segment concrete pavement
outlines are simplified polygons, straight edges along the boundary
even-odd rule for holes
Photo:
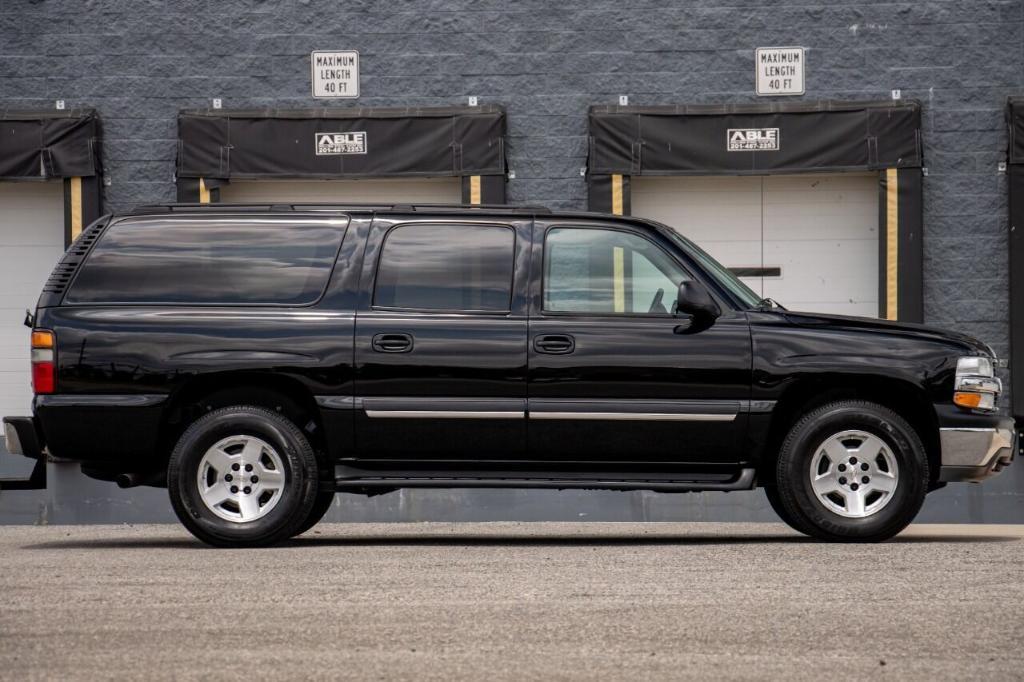
[[[207,549],[174,525],[0,527],[0,678],[304,678],[446,679],[455,678],[862,678],[869,675],[903,679],[1019,679],[1024,673],[1024,526],[915,526],[893,541],[878,545],[819,544],[775,524],[649,523],[489,523],[485,524],[326,524],[278,549],[232,551]]]

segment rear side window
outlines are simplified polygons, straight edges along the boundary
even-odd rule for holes
[[[175,219],[118,222],[109,229],[84,263],[66,298],[69,303],[247,304],[308,304],[316,301],[324,291],[344,233],[343,226],[277,219],[271,220],[256,218],[219,218],[215,220]]]
[[[427,310],[504,312],[510,309],[513,272],[515,233],[510,227],[481,225],[406,225],[394,228],[386,236],[379,261],[374,294],[374,305],[378,307]]]

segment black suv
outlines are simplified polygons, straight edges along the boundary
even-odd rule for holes
[[[121,484],[166,486],[180,521],[197,537],[216,546],[267,545],[300,534],[320,520],[337,492],[374,495],[408,487],[573,488],[675,492],[764,488],[774,509],[792,528],[820,539],[872,541],[894,536],[916,516],[927,493],[951,481],[979,481],[1007,466],[1017,449],[1014,422],[996,413],[1001,386],[992,349],[969,337],[916,325],[790,311],[761,298],[696,246],[666,226],[641,219],[523,207],[298,205],[167,205],[102,219],[85,230],[59,263],[43,292],[32,320],[34,416],[4,419],[9,451],[41,460],[34,477],[14,487],[42,486],[45,456],[78,460],[87,475]]]

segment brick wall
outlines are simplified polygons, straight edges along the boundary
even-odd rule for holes
[[[468,95],[507,106],[509,123],[510,201],[583,208],[586,110],[593,103],[616,103],[619,94],[628,94],[632,105],[753,100],[753,48],[796,44],[807,48],[807,99],[886,99],[894,87],[923,102],[925,149],[925,315],[928,322],[975,333],[1006,356],[1008,289],[1006,257],[1007,189],[996,165],[1005,158],[1004,100],[1010,94],[1024,94],[1024,2],[1017,0],[909,2],[771,2],[767,0],[702,0],[676,4],[641,0],[526,1],[490,0],[292,1],[220,0],[213,2],[138,0],[0,0],[0,102],[7,107],[50,107],[59,97],[72,106],[96,106],[104,122],[107,208],[174,199],[175,116],[179,109],[208,107],[213,97],[223,98],[225,108],[263,107],[298,108],[347,105],[310,97],[308,54],[315,49],[358,49],[361,54],[361,106],[422,106],[465,103]],[[984,487],[989,493],[1024,488],[1024,466]],[[976,488],[939,494],[956,506],[983,494]]]

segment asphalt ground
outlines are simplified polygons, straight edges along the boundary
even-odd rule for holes
[[[721,679],[738,678],[815,679],[1021,679],[1024,673],[1024,526],[915,526],[891,542],[875,545],[820,544],[775,524],[639,523],[491,523],[483,524],[327,524],[277,549],[219,550],[204,547],[175,525],[0,527],[0,679],[248,679],[352,678],[365,679]]]

